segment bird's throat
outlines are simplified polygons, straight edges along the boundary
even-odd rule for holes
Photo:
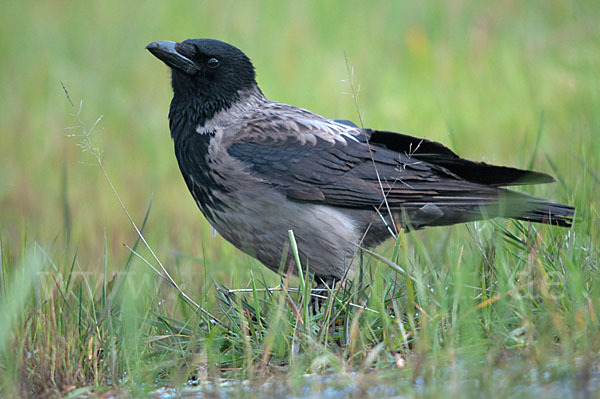
[[[199,96],[191,101],[174,96],[171,102],[169,114],[170,129],[172,138],[176,141],[179,136],[187,134],[193,134],[198,127],[202,127],[217,113],[230,107],[229,103],[225,101],[220,101],[216,99],[211,100],[207,100]]]

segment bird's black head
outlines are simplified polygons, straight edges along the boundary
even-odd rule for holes
[[[174,112],[174,106],[179,111],[198,120],[188,121],[202,125],[216,113],[231,106],[238,99],[241,91],[256,88],[255,73],[252,63],[244,53],[232,45],[213,39],[189,39],[182,42],[159,41],[150,43],[146,47],[150,52],[170,67],[172,72],[172,84],[174,96],[170,111]]]

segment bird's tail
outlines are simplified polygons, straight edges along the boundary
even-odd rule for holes
[[[441,198],[432,197],[427,200],[416,202],[395,215],[396,221],[403,220],[403,225],[411,229],[418,229],[428,226],[441,226],[474,221],[497,217],[503,217],[532,222],[554,225],[564,227],[571,227],[576,208],[566,205],[555,203],[523,193],[505,189],[495,189],[476,195],[456,192],[454,196],[445,196]]]
[[[526,206],[522,213],[514,215],[506,215],[515,219],[526,221],[555,225],[563,227],[570,227],[572,224],[575,211],[575,208],[567,205],[560,204],[549,202],[545,200],[531,197],[529,206]]]
[[[545,199],[539,198],[522,193],[506,189],[501,189],[496,203],[482,207],[482,215],[486,216],[486,210],[489,214],[487,216],[492,217],[500,216],[520,220],[539,223],[548,224],[564,227],[569,227],[572,225],[575,212],[575,208],[567,205],[551,202]]]

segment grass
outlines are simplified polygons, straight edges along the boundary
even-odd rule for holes
[[[107,391],[126,396],[168,390],[247,397],[263,392],[302,395],[337,392],[358,396],[483,396],[560,396],[597,388],[600,321],[599,248],[600,116],[600,35],[596,26],[600,9],[594,2],[514,2],[380,3],[316,2],[199,3],[31,3],[0,4],[0,72],[4,78],[0,91],[0,391],[3,396],[99,395]],[[357,277],[334,293],[318,312],[311,312],[307,298],[309,278],[282,279],[211,233],[179,177],[166,120],[170,91],[167,69],[142,49],[151,40],[215,37],[237,44],[255,61],[260,87],[271,98],[301,106],[334,118],[358,120],[346,70],[346,52],[358,92],[358,106],[365,125],[406,132],[444,142],[464,157],[544,171],[557,176],[557,184],[527,188],[528,192],[577,206],[579,219],[571,230],[499,220],[405,234],[377,249],[377,256],[364,253]],[[214,319],[194,306],[146,265],[143,259],[160,268],[124,214],[93,155],[93,148],[135,223],[179,287]],[[59,83],[68,87],[87,133],[102,113],[82,152],[79,146],[82,130]]]

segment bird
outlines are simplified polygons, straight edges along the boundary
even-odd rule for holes
[[[517,185],[548,183],[555,181],[549,174],[463,159],[441,143],[391,131],[363,128],[347,120],[333,120],[304,109],[268,99],[258,86],[254,67],[250,59],[237,47],[216,39],[189,39],[180,42],[154,41],[145,48],[170,68],[173,94],[168,116],[175,154],[183,178],[200,211],[219,234],[240,250],[254,257],[274,272],[287,273],[292,267],[289,230],[293,231],[300,261],[319,286],[330,286],[350,275],[356,269],[361,248],[373,248],[402,231],[410,231],[432,226],[444,226],[497,217],[502,217],[566,227],[572,226],[575,208],[506,188]]]

